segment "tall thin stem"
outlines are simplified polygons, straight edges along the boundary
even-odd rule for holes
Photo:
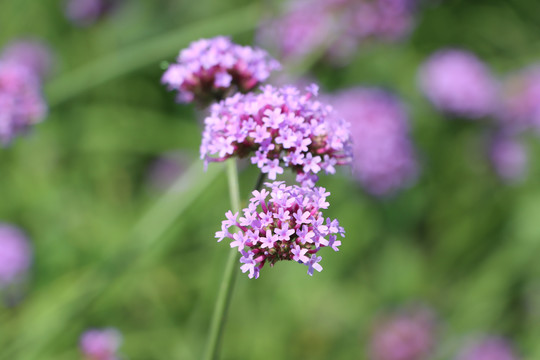
[[[236,249],[232,249],[228,257],[223,277],[215,305],[210,327],[205,355],[203,359],[208,360],[212,360],[216,359],[229,306],[231,297],[235,282],[236,276],[235,268],[238,261],[239,254]],[[231,199],[232,211],[236,212],[240,211],[240,200],[236,160],[232,159],[227,161],[227,173],[229,184],[229,190]]]
[[[254,189],[255,190],[259,190],[261,189],[264,182],[266,178],[266,174],[262,172],[260,173],[255,186]]]
[[[236,249],[232,249],[227,260],[223,278],[221,283],[212,318],[209,332],[204,360],[216,360],[230,302],[236,279],[235,272],[238,263],[239,253]],[[232,212],[240,212],[240,200],[236,160],[232,159],[227,162],[227,172],[229,183],[229,189],[231,200]],[[261,173],[258,178],[257,182],[255,186],[255,190],[260,190],[265,179],[265,174]]]

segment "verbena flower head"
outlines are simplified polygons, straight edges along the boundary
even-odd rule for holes
[[[319,172],[334,173],[336,165],[342,165],[350,162],[350,138],[347,122],[337,118],[331,107],[320,102],[315,99],[318,89],[313,84],[305,94],[291,86],[279,88],[264,86],[261,94],[238,94],[211,106],[211,113],[205,120],[205,127],[200,153],[206,164],[213,161],[223,161],[234,156],[241,157],[250,156],[252,163],[257,165],[272,180],[276,179],[277,174],[282,174],[285,167],[289,167],[297,173],[297,181],[307,185],[312,185],[317,181]]]
[[[187,103],[195,101],[202,104],[207,104],[213,101],[220,100],[236,91],[243,92],[250,91],[270,77],[271,72],[280,68],[280,64],[263,50],[256,48],[234,44],[228,37],[219,36],[211,39],[201,39],[190,44],[188,48],[181,51],[177,59],[177,63],[171,64],[162,77],[162,83],[166,84],[169,89],[178,91],[178,101]]]
[[[491,140],[489,146],[489,157],[496,173],[498,174],[500,178],[508,182],[516,182],[522,180],[526,172],[528,163],[528,155],[525,147],[518,137],[502,133],[494,136]]]
[[[118,351],[122,341],[122,336],[118,330],[111,328],[106,328],[104,329],[92,329],[88,330],[81,335],[80,342],[80,349],[87,360],[119,360]]]
[[[502,126],[509,130],[516,132],[532,129],[540,132],[540,65],[536,65],[511,76],[506,79],[504,86],[502,106],[498,114],[498,118]]]
[[[285,3],[289,6],[282,15],[272,20],[264,22],[260,28],[258,38],[264,44],[276,49],[283,58],[301,58],[315,51],[320,51],[327,47],[329,58],[342,60],[350,56],[356,49],[367,41],[393,41],[404,37],[409,31],[413,23],[414,7],[415,0],[294,0]]]
[[[492,337],[486,337],[468,345],[468,346],[461,350],[459,354],[456,358],[456,360],[519,360],[520,358],[514,351],[508,341],[500,337],[490,336]]]
[[[300,58],[308,55],[324,45],[329,46],[331,38],[339,32],[339,27],[328,6],[327,1],[315,0],[301,0],[288,2],[289,7],[282,16],[269,20],[265,21],[261,26],[258,33],[258,41],[270,48],[275,49],[278,54],[283,58]]]
[[[48,75],[51,70],[53,62],[53,56],[49,47],[39,40],[34,40],[28,39],[14,41],[6,46],[3,50],[0,56],[0,61],[10,62],[25,66],[35,73],[38,77],[42,79]]]
[[[351,123],[350,130],[353,141],[353,160],[352,165],[354,177],[373,195],[386,195],[410,183],[416,176],[418,169],[414,148],[409,135],[408,115],[402,103],[394,96],[382,90],[371,88],[352,88],[337,94],[332,101],[337,112]]]
[[[74,24],[78,26],[85,27],[92,25],[104,16],[114,9],[114,8],[120,0],[67,0],[65,11],[66,17]]]
[[[411,0],[366,0],[362,1],[350,1],[350,11],[345,12],[348,17],[349,25],[348,29],[350,33],[361,39],[373,37],[383,40],[394,40],[403,37],[412,28],[415,1]]]
[[[47,111],[46,105],[42,97],[39,78],[26,66],[11,62],[0,61],[0,145],[7,145],[15,136],[20,134],[27,130],[30,126],[43,120]]]
[[[420,86],[426,97],[432,102],[435,107],[444,112],[465,118],[473,119],[483,117],[493,113],[497,105],[498,84],[487,66],[473,54],[462,50],[452,49],[437,51],[422,66],[419,73]]]
[[[164,190],[170,187],[180,175],[185,172],[194,159],[190,154],[183,152],[169,152],[161,155],[153,161],[148,170],[149,184],[157,190]]]
[[[432,313],[426,309],[417,309],[413,311],[402,312],[387,318],[380,322],[376,328],[371,342],[370,355],[370,360],[425,360],[429,359],[435,344],[435,322]]]
[[[260,191],[255,190],[247,208],[243,209],[243,215],[238,219],[239,213],[226,212],[227,220],[222,222],[222,229],[215,234],[219,242],[226,238],[231,239],[230,248],[237,248],[242,255],[240,260],[242,273],[248,272],[249,278],[258,278],[261,269],[267,262],[272,267],[277,261],[292,260],[308,266],[308,274],[313,275],[314,270],[321,272],[323,267],[319,264],[322,258],[317,252],[324,247],[329,247],[338,252],[341,242],[337,236],[344,237],[344,230],[336,219],[324,218],[321,210],[328,208],[329,204],[325,199],[331,194],[321,187],[311,188],[296,186],[287,186],[282,182],[265,183],[270,191],[264,189]],[[230,231],[233,226],[238,227],[236,232]]]
[[[0,289],[18,281],[24,276],[31,264],[32,254],[28,240],[21,230],[11,225],[0,223]]]

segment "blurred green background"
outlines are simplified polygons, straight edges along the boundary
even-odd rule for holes
[[[200,358],[229,247],[215,242],[214,234],[230,205],[223,165],[212,164],[206,174],[198,157],[201,112],[190,106],[174,104],[174,96],[159,83],[164,61],[172,61],[179,50],[195,39],[224,34],[243,44],[252,44],[255,28],[272,3],[240,0],[211,1],[127,0],[116,13],[88,28],[75,28],[64,17],[60,0],[1,0],[0,5],[0,47],[17,37],[38,37],[49,43],[56,53],[57,67],[44,89],[51,110],[47,120],[0,153],[0,220],[18,225],[27,232],[34,248],[34,263],[18,305],[0,307],[0,359],[79,359],[78,336],[89,327],[117,327],[125,337],[122,352],[128,360]],[[479,124],[445,121],[417,91],[416,69],[429,54],[442,47],[457,46],[472,50],[501,75],[540,60],[540,2],[533,0],[450,0],[423,4],[411,37],[400,44],[372,46],[357,53],[349,65],[337,69],[311,58],[312,68],[294,67],[296,72],[310,73],[327,92],[357,85],[383,86],[400,93],[409,108],[414,140],[422,156],[422,169],[418,184],[386,200],[372,198],[345,174],[322,178],[321,183],[331,191],[329,216],[338,218],[348,233],[340,252],[323,254],[324,271],[307,277],[305,267],[281,262],[274,269],[265,268],[257,281],[239,274],[222,345],[222,359],[364,359],[374,320],[390,309],[413,303],[428,304],[437,314],[439,322],[439,359],[451,359],[459,341],[470,334],[493,333],[509,336],[526,359],[540,359],[540,144],[532,136],[527,143],[531,160],[527,180],[510,187],[494,176],[477,143],[483,131]],[[149,170],[162,153],[179,151],[194,161],[184,166],[183,176],[169,192],[151,186]],[[255,169],[241,166],[240,181],[244,199],[258,178]]]

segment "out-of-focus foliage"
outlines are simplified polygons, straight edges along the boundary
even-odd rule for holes
[[[110,14],[89,27],[78,28],[65,19],[62,0],[4,0],[0,2],[0,48],[19,37],[37,37],[50,44],[56,55],[55,72],[45,84],[45,96],[51,106],[46,120],[8,147],[0,150],[0,222],[15,224],[25,231],[33,247],[34,262],[27,279],[14,294],[4,291],[0,312],[0,359],[77,359],[79,337],[87,328],[117,328],[123,335],[122,353],[129,359],[196,359],[202,355],[211,313],[229,249],[215,243],[214,235],[230,206],[225,175],[220,164],[210,164],[209,173],[203,173],[201,160],[194,160],[191,168],[184,166],[184,175],[167,196],[151,184],[149,170],[162,153],[180,150],[188,158],[197,159],[201,136],[201,110],[174,103],[174,96],[158,82],[163,72],[162,59],[171,62],[182,47],[202,37],[230,34],[237,43],[252,44],[258,22],[276,8],[271,2],[142,0],[124,1]],[[417,69],[430,54],[443,47],[460,47],[473,52],[501,76],[540,61],[540,3],[532,0],[450,0],[421,2],[416,25],[408,39],[396,44],[372,44],[357,51],[348,65],[336,66],[308,57],[311,70],[296,64],[289,72],[308,72],[328,92],[359,85],[384,87],[401,96],[409,112],[412,135],[420,157],[418,183],[389,198],[379,199],[367,195],[345,171],[334,177],[322,176],[321,182],[331,193],[328,217],[337,218],[348,233],[339,252],[324,257],[323,271],[309,278],[302,267],[282,261],[255,281],[239,276],[222,345],[222,359],[367,359],[370,339],[376,321],[387,312],[413,303],[429,307],[438,315],[438,341],[436,359],[452,359],[468,337],[486,333],[506,336],[527,359],[540,359],[540,180],[540,144],[537,136],[526,134],[530,159],[528,175],[521,183],[509,185],[498,179],[489,164],[485,146],[485,124],[447,119],[435,110],[418,90]],[[257,169],[241,165],[241,191],[245,199],[257,179]]]

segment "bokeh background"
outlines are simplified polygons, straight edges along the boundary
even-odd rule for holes
[[[0,5],[0,48],[17,38],[37,38],[47,43],[54,53],[55,65],[43,88],[50,112],[44,122],[0,151],[0,220],[25,230],[33,250],[33,263],[22,283],[0,292],[0,359],[80,359],[79,336],[88,328],[114,327],[124,335],[120,352],[125,359],[197,359],[203,354],[210,318],[229,248],[215,242],[214,234],[230,205],[223,164],[212,164],[205,174],[198,156],[204,111],[190,105],[180,105],[159,81],[167,62],[172,62],[179,50],[198,38],[229,34],[237,43],[254,45],[259,24],[282,10],[279,3],[238,0],[211,1],[127,0],[95,22],[82,26],[66,19],[63,2],[55,0],[1,0]],[[477,54],[500,78],[540,61],[540,3],[533,0],[450,0],[419,2],[410,33],[398,42],[376,42],[355,48],[346,61],[335,65],[318,51],[304,55],[300,61],[283,61],[284,71],[293,81],[304,76],[319,83],[326,95],[353,86],[378,86],[399,94],[408,111],[412,138],[420,156],[418,179],[407,188],[386,197],[371,196],[344,170],[332,177],[323,175],[320,183],[332,193],[327,216],[338,218],[348,233],[339,253],[324,253],[323,272],[307,277],[305,267],[279,262],[273,269],[264,268],[259,279],[251,280],[239,272],[222,346],[222,359],[368,359],[374,329],[381,318],[410,307],[428,309],[435,320],[435,349],[428,359],[452,359],[471,339],[490,334],[505,338],[522,359],[540,359],[540,144],[536,135],[526,132],[523,140],[530,157],[526,177],[510,184],[496,176],[482,147],[486,132],[485,122],[450,119],[436,110],[418,89],[418,67],[435,51],[445,47],[459,47]],[[241,162],[240,185],[244,200],[255,183],[258,170]]]

